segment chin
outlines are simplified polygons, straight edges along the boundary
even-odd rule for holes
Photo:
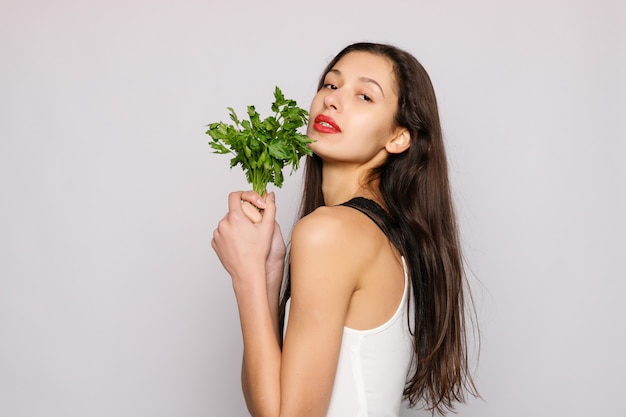
[[[317,146],[317,142],[313,142],[308,145],[309,149],[310,149],[314,152],[313,153],[317,155],[318,148]]]

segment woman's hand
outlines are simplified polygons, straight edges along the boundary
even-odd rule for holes
[[[229,198],[229,212],[220,222],[214,234],[212,245],[222,263],[233,279],[240,276],[249,276],[258,275],[260,266],[263,265],[266,278],[267,293],[271,304],[278,303],[278,295],[282,281],[286,248],[279,225],[275,221],[275,193],[268,193],[264,199],[253,191],[230,193]],[[257,269],[254,271],[246,268]]]
[[[266,261],[265,268],[268,280],[268,291],[271,288],[278,290],[282,281],[284,263],[286,252],[286,247],[279,224],[275,221],[270,250]],[[266,201],[256,193],[252,191],[241,193],[242,207],[243,211],[250,220],[254,223],[260,223],[263,218],[263,211],[266,206]],[[275,196],[273,192],[267,196],[275,203]]]
[[[212,246],[223,265],[233,279],[233,284],[244,283],[254,277],[265,276],[265,265],[269,255],[273,240],[275,225],[275,206],[272,194],[268,194],[264,200],[257,195],[252,197],[250,193],[234,192],[229,195],[228,202],[229,211],[219,223],[213,235]],[[261,205],[264,210],[263,214],[259,213],[254,214],[255,209],[250,205],[252,200],[257,207]],[[249,216],[253,217],[252,221]]]

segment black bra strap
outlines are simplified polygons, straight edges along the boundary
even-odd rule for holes
[[[366,215],[378,226],[397,249],[400,250],[399,232],[397,224],[385,210],[378,204],[374,201],[363,197],[356,197],[339,205],[353,208],[361,212]]]

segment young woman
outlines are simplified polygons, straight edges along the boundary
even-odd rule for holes
[[[244,346],[242,386],[250,414],[257,416],[398,416],[402,397],[442,414],[464,400],[467,392],[476,395],[467,364],[464,314],[463,273],[456,223],[449,188],[447,166],[435,96],[427,73],[413,56],[390,45],[361,43],[348,46],[334,58],[325,70],[310,109],[308,136],[316,141],[310,145],[315,155],[306,160],[304,195],[301,204],[301,218],[293,228],[283,303],[279,299],[286,249],[276,218],[274,193],[262,197],[252,192],[233,192],[229,197],[229,212],[214,231],[212,245],[232,279],[239,310]]]

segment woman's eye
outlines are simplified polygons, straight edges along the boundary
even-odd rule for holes
[[[358,96],[363,100],[367,102],[371,102],[373,100],[370,97],[365,94],[359,94]]]
[[[334,90],[338,89],[337,88],[337,86],[333,84],[328,83],[324,83],[323,86],[323,88]]]

